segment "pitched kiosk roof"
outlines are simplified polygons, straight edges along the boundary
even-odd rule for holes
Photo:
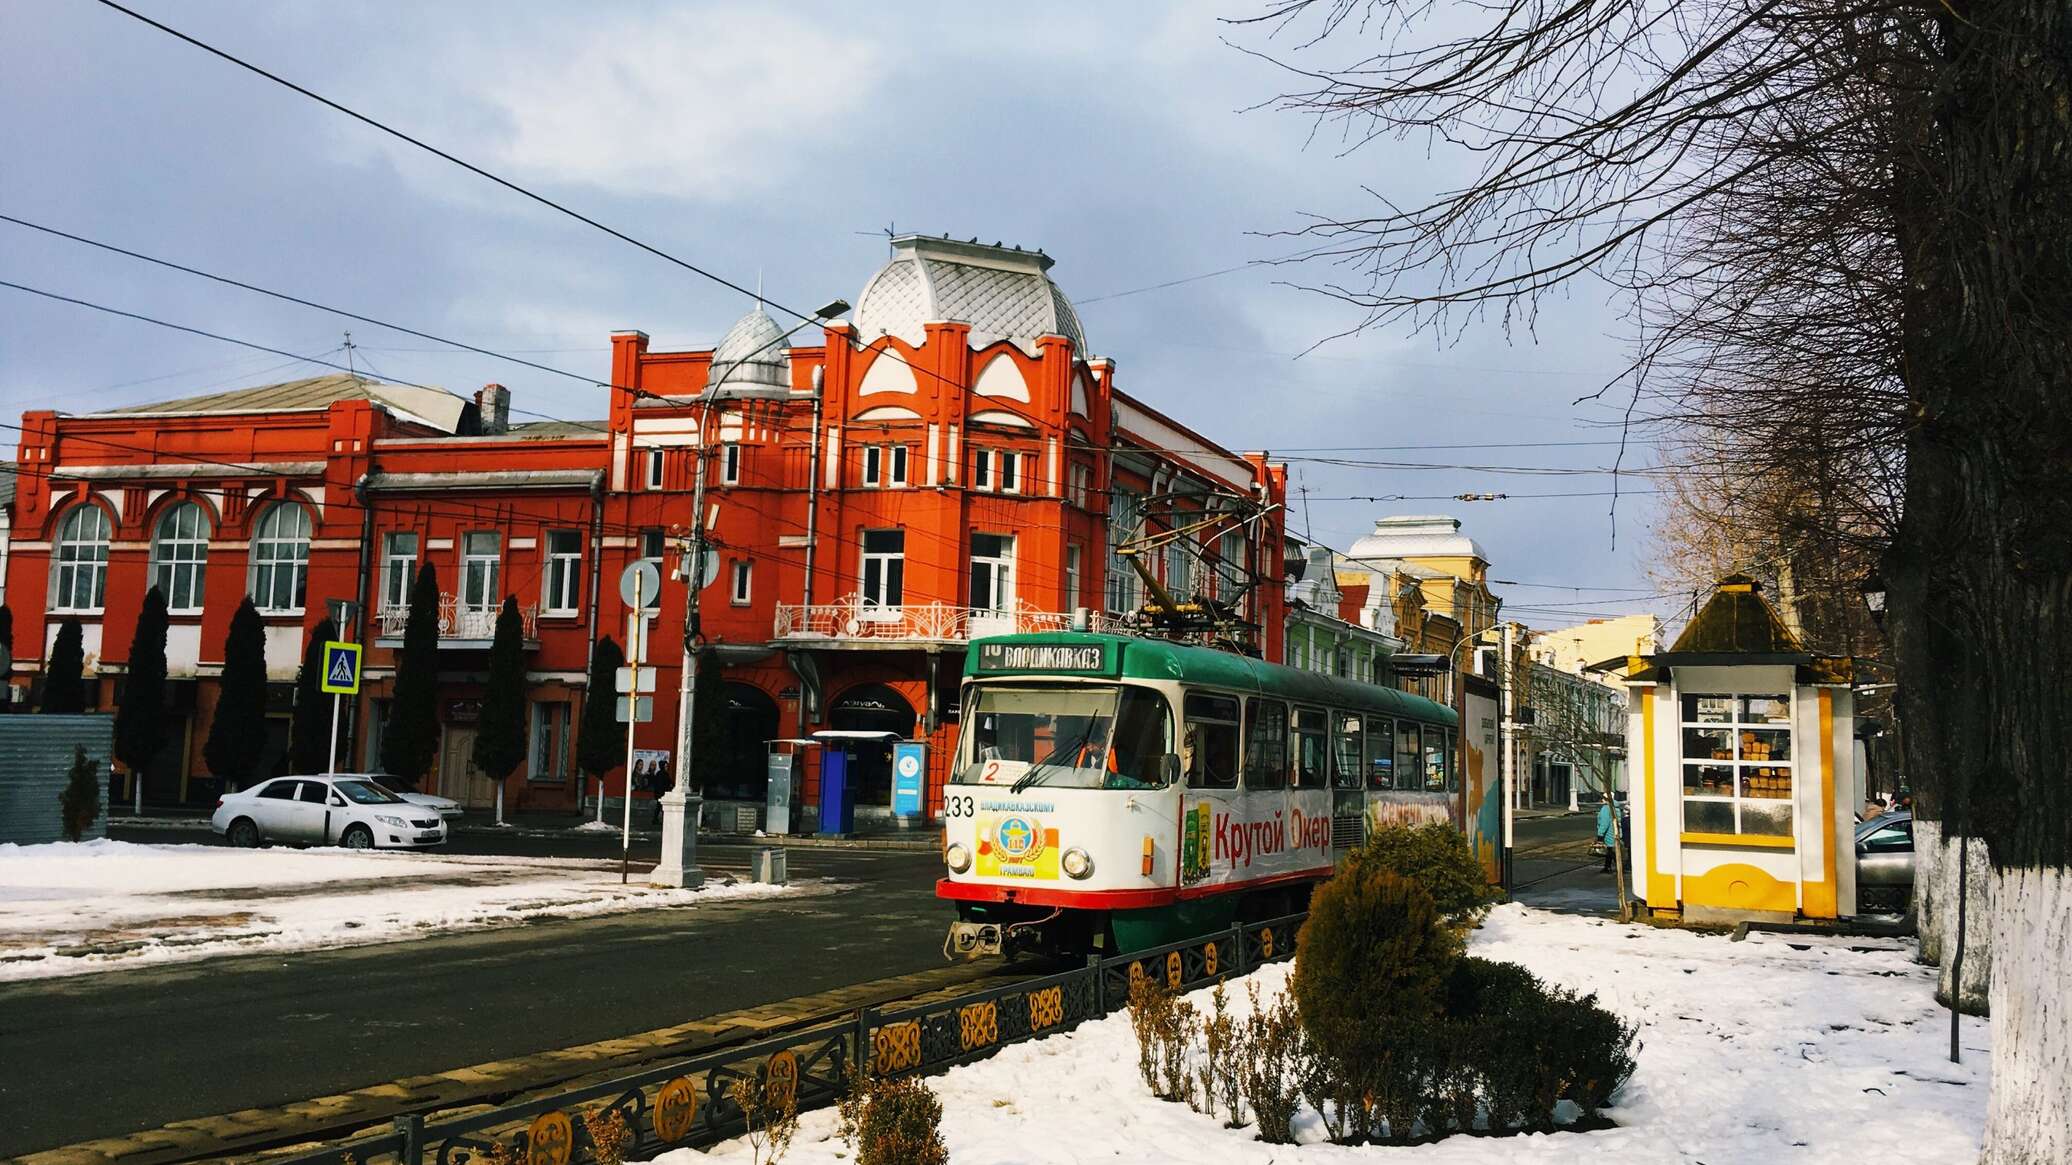
[[[954,320],[971,325],[970,344],[978,348],[1005,338],[1033,355],[1036,337],[1050,333],[1068,338],[1082,357],[1087,350],[1079,321],[1069,300],[1046,275],[1054,260],[1039,251],[922,235],[904,235],[893,238],[894,256],[868,282],[858,298],[853,320],[859,339],[866,344],[885,334],[918,346],[925,338],[923,323]]]
[[[1715,593],[1682,632],[1667,654],[1804,654],[1805,648],[1760,593],[1760,584],[1746,575],[1733,575],[1721,580]]]
[[[369,400],[396,413],[450,433],[457,430],[468,400],[445,390],[380,383],[342,372],[306,379],[105,410],[95,415],[188,415],[272,412],[324,408],[339,400]]]

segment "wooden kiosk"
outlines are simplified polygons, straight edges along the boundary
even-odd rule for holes
[[[1751,577],[1728,576],[1668,651],[1625,660],[1629,693],[1628,747],[1634,784],[1630,847],[1636,894],[1651,912],[1693,923],[1835,919],[1856,913],[1853,825],[1862,783],[1854,763],[1852,660],[1811,654],[1783,623]]]

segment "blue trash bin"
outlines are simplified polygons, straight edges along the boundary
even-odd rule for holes
[[[846,836],[854,832],[855,792],[848,773],[851,757],[840,748],[828,748],[823,751],[821,768],[819,832],[824,835]]]

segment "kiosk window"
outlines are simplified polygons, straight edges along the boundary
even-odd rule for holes
[[[1246,759],[1244,784],[1248,789],[1278,789],[1286,787],[1288,778],[1288,714],[1286,705],[1278,701],[1254,699],[1246,704],[1245,737]]]
[[[1793,776],[1790,699],[1788,695],[1685,694],[1680,697],[1683,789],[1683,829],[1688,832],[1788,836],[1792,833]]]
[[[1239,737],[1239,707],[1236,698],[1190,693],[1184,699],[1184,709],[1189,757],[1186,783],[1192,788],[1231,789],[1238,785]]]

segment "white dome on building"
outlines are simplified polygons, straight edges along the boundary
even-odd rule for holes
[[[1378,519],[1372,532],[1353,543],[1346,557],[1358,562],[1411,557],[1467,557],[1489,562],[1486,552],[1471,538],[1459,532],[1460,520],[1444,515],[1392,516]]]
[[[894,256],[868,282],[858,298],[853,320],[859,339],[867,344],[887,334],[917,346],[925,340],[925,323],[955,321],[970,325],[970,344],[975,348],[1005,339],[1034,355],[1038,336],[1053,334],[1068,338],[1082,359],[1087,351],[1078,317],[1067,297],[1046,275],[1054,260],[1041,252],[919,235],[906,235],[893,238]]]
[[[759,305],[732,326],[714,349],[706,390],[724,397],[759,397],[788,395],[791,389],[787,351],[782,329]]]

